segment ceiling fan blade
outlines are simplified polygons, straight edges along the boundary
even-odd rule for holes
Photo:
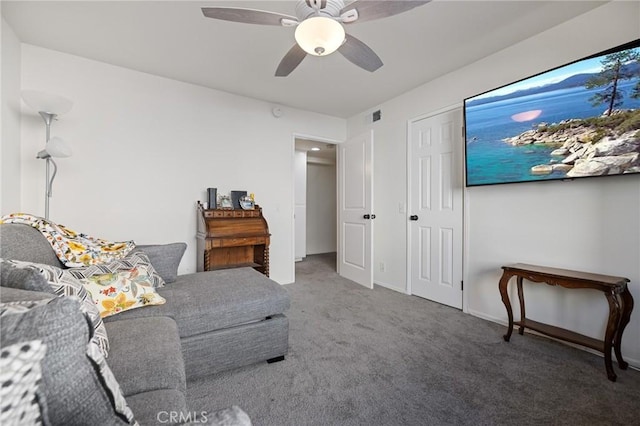
[[[338,50],[344,57],[356,65],[368,71],[373,72],[380,68],[384,64],[378,56],[370,47],[358,39],[346,33],[346,38],[345,42]]]
[[[299,22],[296,17],[273,12],[242,8],[209,7],[201,9],[205,17],[229,21],[253,24],[283,26],[283,20],[288,20],[284,22]]]
[[[280,63],[276,71],[275,76],[280,77],[285,77],[289,75],[302,61],[306,57],[307,53],[296,43],[287,53],[283,58]]]
[[[340,10],[340,16],[356,8],[358,18],[352,21],[348,20],[344,23],[361,22],[368,21],[387,17],[402,13],[430,2],[431,0],[357,0]]]

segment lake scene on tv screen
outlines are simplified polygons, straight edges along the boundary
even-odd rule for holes
[[[614,49],[603,54],[576,62],[465,100],[466,170],[467,186],[624,174],[640,173],[640,40],[620,50]]]

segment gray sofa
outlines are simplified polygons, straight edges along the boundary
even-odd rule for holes
[[[177,275],[176,271],[186,245],[182,243],[135,247],[148,255],[153,266],[166,282],[157,292],[166,299],[166,304],[132,309],[104,319],[110,347],[106,361],[122,390],[123,394],[137,421],[142,425],[179,423],[194,420],[185,401],[185,394],[191,380],[257,362],[283,360],[288,350],[288,320],[284,313],[290,305],[288,293],[278,284],[250,268],[242,268]],[[39,231],[26,225],[3,223],[0,227],[0,258],[47,264],[64,268],[46,240]],[[4,303],[20,300],[50,299],[56,296],[13,287],[21,287],[10,282],[1,282],[0,301]],[[221,423],[230,424],[228,419],[222,420],[223,416],[244,414],[235,407],[217,414]],[[187,416],[169,418],[166,412],[185,412]],[[208,413],[209,425],[216,419],[213,413]]]

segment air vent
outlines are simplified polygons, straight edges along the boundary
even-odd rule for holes
[[[372,119],[373,122],[379,121],[381,118],[381,110],[376,110],[378,111],[373,112]]]

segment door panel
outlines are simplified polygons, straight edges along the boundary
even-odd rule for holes
[[[339,180],[339,223],[338,268],[339,274],[369,288],[373,288],[373,252],[372,243],[373,221],[364,217],[372,213],[373,190],[372,182],[373,132],[369,132],[362,135],[355,137],[339,146],[338,154]]]
[[[367,160],[365,151],[366,147],[361,138],[354,141],[348,142],[345,146],[341,147],[343,152],[345,171],[344,192],[344,209],[351,210],[364,209],[366,206],[366,197],[365,182],[367,177],[365,173],[366,165],[364,164]]]
[[[410,253],[409,286],[411,293],[432,300],[458,308],[462,308],[462,225],[463,221],[461,176],[462,166],[461,110],[458,109],[411,122],[409,140],[409,215],[417,215],[418,220],[411,221],[408,230],[409,249]]]
[[[430,281],[432,276],[431,269],[431,228],[427,227],[419,227],[420,237],[420,241],[417,248],[421,251],[418,256],[419,266],[419,277],[423,280]]]
[[[450,287],[453,287],[453,274],[454,276],[452,254],[454,249],[453,238],[454,233],[452,228],[442,228],[440,231],[440,244],[441,252],[439,253],[440,257],[440,284]]]
[[[366,267],[365,258],[365,248],[363,247],[363,243],[366,239],[366,228],[364,224],[345,223],[344,226],[344,262],[352,266],[363,269]]]

